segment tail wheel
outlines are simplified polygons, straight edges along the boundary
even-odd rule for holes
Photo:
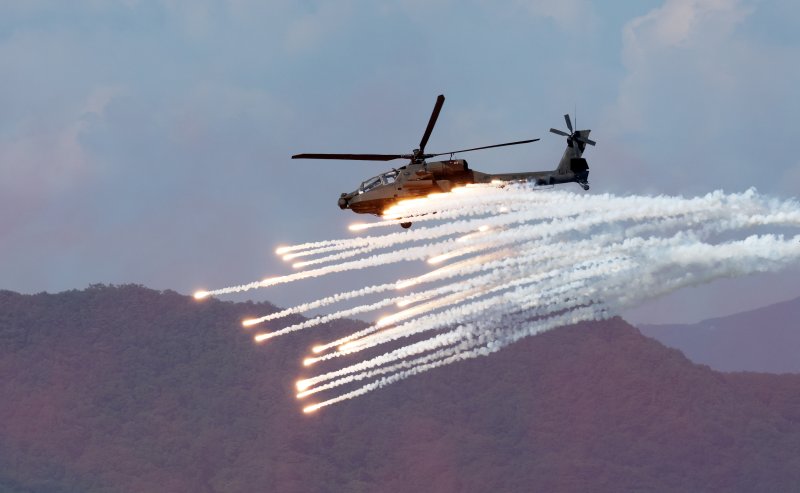
[[[411,227],[412,223],[410,222],[402,222],[404,223],[400,223],[400,226],[405,229],[407,229]]]

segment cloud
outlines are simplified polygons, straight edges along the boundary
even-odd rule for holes
[[[800,176],[800,166],[784,143],[794,141],[791,123],[800,111],[800,100],[795,95],[800,79],[800,68],[789,60],[800,59],[796,36],[787,34],[783,18],[796,17],[797,7],[787,3],[779,8],[769,3],[747,0],[665,0],[661,6],[627,22],[623,28],[621,58],[625,71],[620,81],[617,99],[609,110],[602,131],[611,135],[602,141],[604,155],[623,148],[630,154],[615,156],[603,166],[604,178],[628,189],[648,188],[651,192],[699,193],[711,186],[740,191],[754,185],[762,192],[796,195]],[[667,298],[638,310],[638,318],[653,320],[659,310],[665,314],[661,321],[684,318],[694,320],[725,312],[722,307],[745,292],[754,291],[760,296],[753,306],[791,296],[792,292],[772,279],[757,277],[750,281],[698,289]],[[682,307],[682,315],[675,315],[675,307]]]
[[[625,145],[639,153],[639,161],[648,164],[637,173],[640,181],[660,183],[662,192],[699,192],[711,179],[718,186],[736,190],[756,185],[762,191],[781,191],[780,183],[763,175],[764,167],[769,165],[771,176],[780,177],[792,165],[774,142],[792,138],[790,132],[776,122],[789,122],[800,109],[800,101],[794,96],[800,80],[800,68],[786,61],[800,57],[798,44],[764,35],[760,30],[765,22],[774,22],[781,13],[765,8],[765,4],[743,0],[666,0],[663,5],[629,21],[622,30],[622,60],[625,70],[620,82],[617,99],[608,110],[604,127],[609,136],[605,142],[614,145]],[[616,182],[628,182],[617,176]]]
[[[618,118],[614,126],[628,131],[644,127],[644,115],[660,102],[666,94],[674,93],[665,82],[672,80],[691,79],[689,87],[681,86],[686,97],[692,97],[692,86],[705,91],[711,86],[717,89],[734,83],[733,71],[736,57],[726,56],[734,42],[732,38],[735,30],[753,10],[736,0],[667,0],[663,6],[631,21],[623,27],[623,60],[627,73],[621,85],[617,106]]]
[[[61,109],[56,118],[42,118],[32,115],[17,121],[13,127],[0,138],[0,173],[3,177],[0,188],[0,233],[8,233],[14,225],[28,220],[29,216],[58,200],[61,194],[80,184],[93,170],[90,165],[91,161],[81,139],[92,125],[97,125],[103,118],[105,109],[111,100],[122,91],[120,87],[98,87],[88,94],[80,105]]]
[[[394,0],[382,3],[348,0],[345,5],[322,1],[192,0],[53,2],[0,2],[0,173],[0,251],[7,260],[0,273],[6,287],[25,290],[77,288],[87,282],[142,282],[149,285],[185,289],[198,280],[221,283],[261,265],[266,272],[284,267],[264,258],[260,248],[275,242],[333,234],[354,218],[335,207],[336,196],[377,171],[359,164],[294,163],[288,156],[300,151],[403,151],[420,133],[436,93],[444,92],[449,99],[430,145],[440,150],[539,136],[543,142],[473,156],[479,170],[543,169],[563,151],[563,140],[543,135],[574,103],[599,143],[590,156],[596,190],[611,182],[632,190],[670,191],[666,178],[707,166],[688,194],[762,175],[769,165],[770,183],[797,179],[790,147],[798,79],[790,20],[760,42],[753,41],[753,25],[768,3],[722,2],[668,2],[633,21],[630,6],[595,8],[587,1],[512,0],[498,4],[482,0]],[[631,126],[628,114],[639,116],[642,126]],[[599,112],[610,107],[607,122]],[[274,295],[289,301],[288,291]]]
[[[734,27],[739,24],[752,12],[752,8],[745,7],[737,0],[668,0],[663,6],[631,21],[625,28],[626,48],[635,48],[637,44],[662,47],[688,45],[695,41],[707,41],[711,39],[725,40],[729,37]]]

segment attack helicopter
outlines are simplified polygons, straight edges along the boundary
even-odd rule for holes
[[[408,159],[409,163],[364,181],[354,192],[340,194],[337,205],[342,209],[349,209],[356,213],[380,215],[391,206],[405,199],[421,197],[436,192],[448,192],[458,186],[480,183],[524,181],[533,182],[538,185],[551,185],[576,182],[585,190],[589,189],[588,177],[589,169],[587,162],[582,156],[587,144],[593,146],[597,143],[588,138],[590,130],[574,130],[569,115],[563,115],[569,132],[551,128],[549,132],[566,137],[567,146],[557,167],[551,171],[541,171],[493,174],[472,170],[465,159],[454,159],[455,154],[486,149],[537,142],[539,138],[439,153],[425,153],[425,149],[445,100],[444,95],[439,95],[419,145],[409,154],[351,154],[305,153],[293,155],[292,159],[355,160],[368,161],[388,161],[398,159]],[[428,158],[449,155],[449,160],[427,162]],[[402,222],[401,226],[408,229],[411,222]]]

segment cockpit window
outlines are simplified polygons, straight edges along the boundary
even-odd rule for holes
[[[382,175],[383,180],[382,180],[384,184],[390,184],[394,182],[398,174],[398,171],[392,170],[394,171],[387,172]]]
[[[394,170],[372,178],[368,180],[363,182],[359,188],[359,193],[363,193],[372,189],[380,185],[393,184],[399,172]]]
[[[370,190],[381,184],[381,177],[379,176],[370,179],[362,183],[361,188],[360,186],[360,191],[363,192]]]

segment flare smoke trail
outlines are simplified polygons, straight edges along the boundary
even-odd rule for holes
[[[347,306],[294,325],[253,335],[258,342],[341,318],[395,306],[397,311],[379,319],[368,328],[315,347],[303,363],[307,366],[330,361],[346,361],[369,351],[369,357],[297,382],[298,399],[359,382],[361,386],[305,407],[306,413],[345,400],[434,368],[494,352],[522,338],[568,324],[611,317],[643,301],[685,287],[723,278],[782,269],[800,262],[800,203],[764,197],[753,190],[733,195],[717,191],[698,197],[592,195],[550,190],[536,190],[526,185],[497,186],[479,185],[401,203],[387,211],[379,221],[351,226],[354,231],[378,230],[411,220],[417,225],[411,230],[279,247],[275,252],[305,271],[196,294],[197,299],[319,277],[336,272],[366,269],[399,262],[427,261],[432,270],[422,275],[339,293],[244,322],[245,327],[276,324],[283,317],[377,295],[382,299]]]

